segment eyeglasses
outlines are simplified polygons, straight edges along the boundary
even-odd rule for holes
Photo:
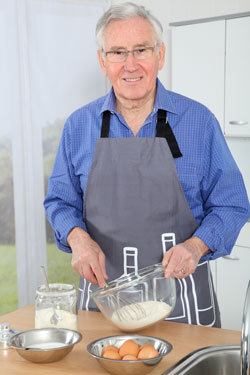
[[[156,48],[156,46],[152,47],[142,47],[134,49],[130,51],[128,50],[124,50],[120,49],[120,50],[107,51],[103,51],[104,54],[107,58],[109,62],[112,62],[117,63],[126,61],[127,57],[130,52],[136,60],[145,60],[151,57],[153,53],[153,52]]]

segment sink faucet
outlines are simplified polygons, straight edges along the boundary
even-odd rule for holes
[[[243,316],[242,330],[241,345],[241,356],[240,354],[241,362],[241,375],[250,375],[249,363],[250,353],[250,282],[249,280],[245,301]]]

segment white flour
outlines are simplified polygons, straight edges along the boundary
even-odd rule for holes
[[[27,349],[52,349],[59,348],[65,346],[63,343],[57,342],[53,342],[51,343],[43,343],[28,345]]]
[[[35,313],[35,328],[46,328],[50,327],[63,328],[74,330],[77,330],[77,315],[64,310],[57,310],[56,308],[56,314],[61,318],[56,325],[53,325],[50,320],[54,312],[52,308],[48,308],[44,309],[38,310]]]
[[[132,331],[143,328],[152,324],[169,316],[172,310],[172,307],[166,303],[158,301],[147,301],[125,306],[124,306],[113,313],[111,319],[114,324],[122,330],[127,331]],[[143,315],[141,312],[143,309]]]

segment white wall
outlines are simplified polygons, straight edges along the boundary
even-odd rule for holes
[[[160,72],[159,76],[166,88],[171,89],[171,84],[170,47],[171,47],[170,43],[171,27],[169,27],[169,23],[197,19],[221,16],[225,15],[245,12],[250,11],[250,0],[130,0],[138,5],[143,5],[150,10],[161,22],[164,28],[164,39],[166,46],[166,60],[164,69]],[[111,0],[111,4],[126,2],[123,0]]]

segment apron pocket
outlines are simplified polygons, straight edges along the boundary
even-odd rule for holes
[[[192,288],[191,292],[193,299],[196,318],[196,324],[201,325],[210,326],[214,325],[216,318],[215,296],[210,268],[208,261],[203,262],[198,264],[197,268],[194,274],[189,276],[191,282]]]

